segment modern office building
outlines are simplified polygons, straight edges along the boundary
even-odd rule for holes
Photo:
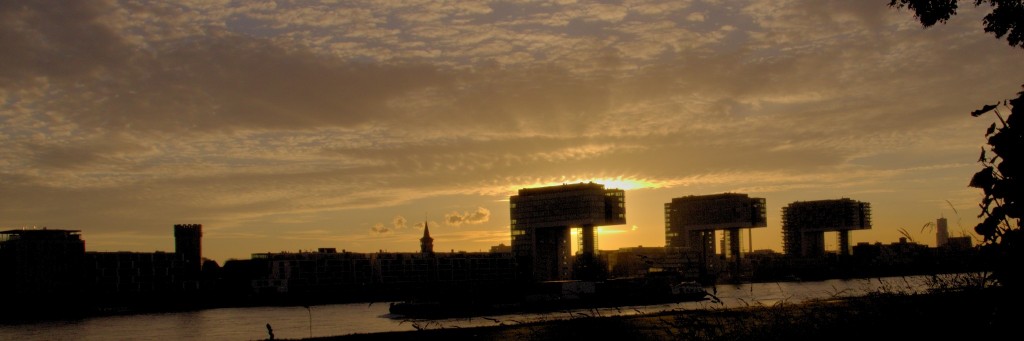
[[[53,295],[79,291],[84,278],[82,271],[85,253],[85,243],[78,230],[44,229],[23,229],[0,231],[0,279],[0,288],[11,297],[39,294],[43,297]]]
[[[685,247],[701,253],[706,263],[709,255],[716,255],[715,231],[723,231],[723,242],[722,253],[725,259],[738,260],[740,256],[741,244],[741,229],[766,227],[766,202],[764,198],[752,198],[745,194],[733,193],[678,197],[665,204],[666,247],[670,248]]]
[[[942,247],[948,242],[949,238],[949,234],[948,230],[947,219],[943,217],[941,217],[936,220],[936,247]]]
[[[85,279],[83,268],[85,245],[78,230],[23,229],[0,231],[0,291],[5,295],[1,301],[0,317],[21,317],[60,314],[77,310],[85,298],[83,284]]]
[[[847,198],[840,199],[794,202],[783,208],[782,220],[783,226],[783,246],[784,252],[787,256],[802,257],[819,257],[825,254],[824,232],[838,232],[838,247],[839,255],[846,256],[850,255],[851,250],[850,239],[850,230],[871,229],[871,211],[869,203],[857,201]]]
[[[524,189],[520,189],[517,195],[510,196],[512,248],[514,255],[524,274],[536,281],[565,280],[572,278],[571,235],[571,228],[579,228],[579,253],[592,259],[597,249],[597,226],[626,224],[624,191],[619,189],[605,189],[604,185],[591,182]]]
[[[125,252],[86,252],[85,265],[86,277],[90,282],[87,286],[91,293],[105,299],[112,297],[133,298],[159,296],[166,296],[180,291],[183,278],[182,260],[176,254],[164,252]]]

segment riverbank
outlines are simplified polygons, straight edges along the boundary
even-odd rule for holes
[[[961,337],[974,339],[1015,334],[1018,313],[1022,307],[1021,294],[998,288],[989,288],[922,294],[874,294],[860,297],[814,300],[798,304],[781,303],[768,306],[753,305],[741,308],[673,311],[644,315],[605,317],[577,314],[575,318],[521,324],[511,321],[494,320],[494,327],[427,329],[403,332],[389,332],[312,338],[303,340],[420,340],[425,339],[532,340],[599,339],[644,340],[785,340],[818,338],[836,340],[875,338],[929,338],[952,339]]]

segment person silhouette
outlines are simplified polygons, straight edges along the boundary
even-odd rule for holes
[[[266,327],[267,331],[269,335],[269,340],[274,340],[274,336],[272,328],[270,324],[268,323],[267,322]]]

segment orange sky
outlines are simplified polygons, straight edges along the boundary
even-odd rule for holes
[[[509,241],[508,196],[523,187],[590,180],[626,190],[628,225],[603,227],[599,248],[664,245],[663,205],[674,197],[732,192],[767,198],[769,227],[753,231],[753,248],[781,250],[781,208],[794,201],[847,198],[872,203],[874,228],[852,233],[853,242],[895,242],[908,229],[916,240],[934,246],[934,234],[925,224],[947,216],[953,236],[974,229],[981,192],[967,187],[991,117],[972,118],[969,111],[1015,96],[1024,81],[1024,52],[982,31],[982,11],[965,5],[950,22],[924,30],[909,12],[889,8],[886,1],[629,1],[616,5],[587,2],[465,2],[171,1],[9,1],[0,6],[0,216],[0,228],[80,229],[89,251],[173,251],[173,224],[196,223],[204,225],[204,255],[220,262],[261,252],[295,251],[329,247],[360,252],[417,250],[421,224],[428,219],[436,250],[480,250]]]

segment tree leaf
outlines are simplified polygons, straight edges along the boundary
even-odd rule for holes
[[[996,105],[984,105],[983,108],[976,110],[971,112],[971,116],[976,117],[977,117],[983,114],[996,108],[998,106]]]
[[[993,167],[986,167],[975,174],[973,176],[969,183],[969,187],[979,188],[987,191],[987,190],[991,188],[993,183]]]
[[[986,239],[995,233],[996,229],[996,225],[991,223],[988,219],[980,223],[975,226],[975,232],[981,235],[986,237]]]

